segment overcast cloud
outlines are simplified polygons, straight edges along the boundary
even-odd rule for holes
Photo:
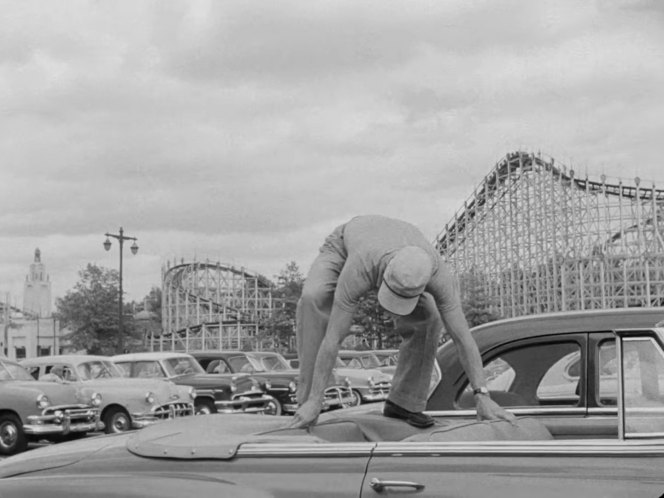
[[[379,213],[412,221],[432,240],[501,157],[513,150],[541,151],[589,176],[639,177],[663,187],[664,117],[664,3],[655,0],[591,1],[316,1],[16,0],[0,2],[0,253],[0,292],[18,304],[35,247],[40,247],[56,298],[72,288],[87,262],[117,269],[117,244],[107,254],[102,247],[105,232],[117,233],[120,226],[140,240],[138,256],[125,252],[125,288],[128,298],[138,300],[160,283],[162,266],[169,260],[212,260],[236,264],[272,277],[293,259],[305,272],[327,232],[356,214]]]

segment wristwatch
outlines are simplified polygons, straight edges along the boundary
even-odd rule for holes
[[[481,387],[473,389],[473,395],[489,395],[489,390],[486,388],[488,387]]]

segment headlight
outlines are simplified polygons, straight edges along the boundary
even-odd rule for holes
[[[290,381],[288,386],[291,393],[292,392],[296,392],[297,389],[297,385],[295,381]]]
[[[48,408],[50,405],[50,401],[46,395],[45,394],[41,394],[37,396],[36,403],[37,408],[41,410]]]
[[[196,389],[192,387],[190,387],[188,393],[191,399],[193,400],[196,398],[197,394]]]
[[[91,405],[95,407],[100,407],[102,403],[102,395],[96,392],[92,394],[91,399]]]
[[[60,410],[56,410],[54,413],[54,423],[56,424],[60,424],[63,422],[64,416],[64,412]]]
[[[233,380],[230,385],[230,391],[233,392],[233,393],[237,391],[237,386]]]
[[[145,401],[149,404],[154,404],[155,400],[154,393],[150,392],[147,392],[145,396]]]

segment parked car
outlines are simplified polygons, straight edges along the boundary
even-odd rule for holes
[[[351,406],[357,406],[363,403],[368,403],[386,400],[388,396],[391,385],[392,375],[384,373],[377,368],[380,364],[376,356],[370,351],[362,351],[340,350],[335,365],[335,370],[337,374],[349,378],[352,386],[354,400]]]
[[[164,419],[193,415],[196,393],[194,388],[175,384],[158,379],[126,379],[119,369],[108,357],[91,355],[60,355],[38,357],[24,360],[19,363],[28,370],[33,377],[37,379],[52,375],[54,370],[59,369],[64,373],[62,381],[90,387],[102,395],[101,417],[107,433],[122,432],[133,429],[139,429]]]
[[[296,352],[286,352],[288,353],[283,353],[282,355],[286,360],[289,364],[291,368],[295,369],[299,369],[299,360],[298,353]]]
[[[102,399],[100,394],[89,388],[77,388],[73,386],[36,381],[21,365],[4,357],[0,357],[0,455],[9,455],[26,450],[29,441],[42,439],[59,440],[79,436],[94,431],[100,430],[104,427],[99,420],[100,407]]]
[[[93,489],[95,496],[154,497],[167,498],[186,495],[229,497],[303,496],[315,497],[360,497],[405,494],[421,497],[456,496],[470,498],[558,497],[621,498],[628,496],[660,497],[664,488],[664,398],[658,372],[664,371],[664,329],[651,327],[605,330],[607,340],[614,340],[617,355],[613,363],[618,387],[613,423],[617,430],[609,435],[598,418],[591,418],[587,424],[578,424],[575,435],[556,434],[545,419],[521,416],[514,426],[503,420],[480,422],[446,418],[435,413],[435,425],[421,430],[399,420],[383,417],[375,404],[323,413],[316,425],[308,429],[287,429],[278,418],[235,415],[222,423],[217,416],[176,419],[152,426],[138,432],[94,438],[31,451],[0,462],[0,495],[6,498],[29,496],[70,497],[87,496]],[[625,391],[626,379],[638,376],[641,380],[639,391]],[[572,326],[561,315],[559,323],[563,331]],[[508,348],[512,338],[507,333],[500,345]],[[533,318],[531,331],[537,336],[539,322]]]
[[[197,414],[225,413],[264,413],[273,402],[273,398],[263,391],[256,380],[250,377],[226,378],[206,373],[199,364],[190,354],[174,352],[153,352],[149,353],[137,353],[112,356],[112,360],[122,371],[124,376],[134,378],[147,378],[168,379],[179,385],[190,386],[196,389],[195,410]]]
[[[479,348],[484,364],[485,375],[492,398],[521,416],[541,417],[555,436],[573,437],[581,430],[581,426],[591,426],[598,436],[616,436],[618,429],[616,421],[618,392],[615,339],[612,330],[617,328],[652,327],[664,317],[664,310],[655,308],[631,308],[542,314],[492,322],[473,328],[472,333]],[[429,399],[427,409],[446,417],[474,417],[474,399],[453,342],[449,341],[438,350],[437,360],[443,375]],[[627,378],[630,390],[634,390],[640,381],[633,376]]]
[[[262,389],[274,398],[274,408],[271,414],[293,414],[297,409],[296,391],[299,371],[291,368],[281,354],[272,352],[249,352],[239,351],[207,352],[193,352],[192,354],[207,372],[223,375],[251,375],[259,382]],[[322,410],[326,410],[351,406],[354,400],[349,379],[340,377],[335,374],[330,381],[330,385],[326,390]]]
[[[383,350],[376,350],[370,351],[379,359],[379,366],[377,367],[381,372],[386,373],[392,375],[395,373],[398,360],[399,350],[397,349],[385,349]]]

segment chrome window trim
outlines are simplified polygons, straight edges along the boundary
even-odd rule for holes
[[[544,415],[548,416],[561,415],[578,415],[583,416],[587,415],[598,416],[617,416],[618,412],[617,407],[591,407],[587,408],[579,407],[529,407],[519,408],[507,407],[506,410],[518,416],[533,416]],[[426,411],[427,414],[436,417],[454,418],[473,417],[476,415],[476,410],[472,409],[464,410],[448,410]]]
[[[520,408],[506,407],[508,411],[518,416],[543,415],[585,415],[591,411],[583,407],[526,407]],[[449,410],[427,411],[425,412],[432,416],[437,417],[454,418],[476,416],[476,409],[466,409],[464,410]],[[602,408],[595,409],[605,413],[613,413]],[[617,409],[612,411],[617,413]]]
[[[439,456],[458,455],[473,455],[477,456],[494,455],[518,455],[539,456],[562,455],[635,455],[664,456],[664,441],[650,442],[639,441],[597,440],[582,440],[571,442],[567,440],[546,441],[459,442],[435,443],[379,443],[372,454],[376,456],[398,456],[421,455]]]
[[[377,443],[371,442],[364,442],[360,443],[316,443],[306,444],[302,443],[298,444],[262,443],[246,443],[241,445],[237,451],[237,456],[257,457],[288,456],[296,457],[298,456],[335,457],[370,456]]]
[[[416,442],[344,443],[312,444],[245,443],[238,449],[236,457],[331,457],[416,456],[438,457],[460,455],[486,456],[493,455],[519,455],[538,456],[561,455],[617,455],[664,456],[664,439],[654,440],[645,440],[581,440],[570,442],[570,440],[532,441]]]

